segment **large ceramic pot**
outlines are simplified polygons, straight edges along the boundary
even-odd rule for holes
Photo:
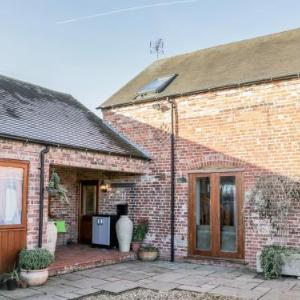
[[[158,257],[158,251],[152,251],[140,250],[138,253],[138,258],[142,261],[146,261],[144,262],[151,261],[155,261]]]
[[[130,246],[132,238],[133,228],[133,223],[129,218],[127,215],[122,215],[119,219],[116,224],[116,231],[119,244],[119,250],[122,252],[129,252],[130,250]]]
[[[54,221],[48,221],[47,228],[47,244],[45,248],[54,256],[55,254],[57,239],[57,229],[55,225]]]
[[[36,286],[43,285],[47,280],[49,275],[47,267],[46,269],[38,270],[27,270],[21,269],[20,273],[20,277],[22,281],[23,280],[30,286]]]

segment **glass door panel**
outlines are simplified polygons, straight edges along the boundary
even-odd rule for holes
[[[83,188],[83,215],[91,215],[95,214],[97,210],[96,207],[96,201],[97,189],[96,191],[97,186],[95,185],[84,185]]]
[[[220,179],[219,189],[220,191],[219,198],[220,196],[220,223],[221,239],[220,244],[221,251],[228,252],[237,252],[237,216],[236,193],[236,183],[235,176],[221,176]]]
[[[197,178],[196,183],[196,249],[203,250],[207,251],[211,249],[211,235],[210,212],[210,177],[203,177],[201,178]]]

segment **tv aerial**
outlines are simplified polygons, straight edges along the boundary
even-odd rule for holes
[[[156,54],[157,60],[159,57],[159,55],[164,54],[164,42],[162,38],[158,38],[158,39],[151,41],[150,42],[150,54]]]

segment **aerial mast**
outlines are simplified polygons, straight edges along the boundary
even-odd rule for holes
[[[158,59],[160,54],[164,54],[164,42],[162,38],[158,38],[158,39],[151,41],[150,42],[150,54],[156,54],[156,58]]]

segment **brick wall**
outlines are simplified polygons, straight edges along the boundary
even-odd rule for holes
[[[59,175],[62,183],[67,190],[67,193],[69,204],[62,203],[58,197],[52,198],[50,200],[50,214],[51,218],[65,220],[68,229],[66,234],[58,234],[58,240],[57,245],[61,245],[71,241],[77,243],[78,239],[78,226],[79,222],[78,218],[78,214],[80,202],[80,182],[87,180],[97,180],[100,184],[103,179],[106,183],[110,183],[112,186],[111,190],[107,192],[101,192],[99,187],[98,212],[100,214],[117,214],[116,207],[119,204],[128,204],[129,215],[133,220],[134,216],[135,198],[135,188],[133,187],[121,186],[127,183],[134,183],[138,180],[139,176],[116,172],[110,172],[79,169],[55,166],[55,170]]]
[[[119,156],[100,154],[102,153],[86,152],[64,148],[50,147],[50,150],[45,159],[45,187],[49,179],[49,173],[51,166],[62,167],[63,172],[61,174],[63,183],[69,189],[68,196],[71,203],[70,207],[63,206],[59,207],[55,210],[64,216],[71,225],[70,237],[76,240],[77,236],[76,204],[78,200],[78,185],[76,184],[80,178],[77,174],[84,174],[84,172],[77,172],[78,169],[90,170],[90,175],[93,176],[92,172],[106,171],[115,174],[119,172],[131,174],[148,173],[148,162],[143,160]],[[0,138],[0,159],[12,159],[25,161],[29,161],[29,179],[27,213],[27,245],[29,248],[36,247],[38,243],[39,205],[39,199],[40,153],[44,146],[30,143],[26,143]],[[48,219],[48,193],[45,191],[44,227],[43,242],[46,243],[46,226]]]
[[[225,168],[238,167],[243,169],[244,191],[244,199],[251,189],[257,177],[264,174],[277,174],[298,180],[300,176],[300,79],[282,81],[205,93],[175,99],[176,107],[176,209],[176,257],[182,257],[187,255],[188,212],[188,184],[187,180],[189,171],[199,169],[221,167]],[[170,128],[170,115],[169,104],[165,101],[159,101],[161,108],[153,107],[153,102],[143,103],[111,109],[103,110],[104,119],[108,121],[119,131],[149,152],[153,160],[150,165],[150,172],[142,178],[137,184],[138,201],[137,208],[139,216],[147,216],[151,217],[149,240],[154,242],[161,250],[164,255],[169,255],[170,241],[170,144],[169,136]],[[245,232],[245,260],[253,267],[255,263],[255,253],[262,245],[271,239],[265,234],[258,234],[252,230],[250,211],[245,200],[244,208]],[[293,224],[293,229],[287,242],[290,245],[300,247],[300,205],[294,207],[293,215],[290,220]]]

